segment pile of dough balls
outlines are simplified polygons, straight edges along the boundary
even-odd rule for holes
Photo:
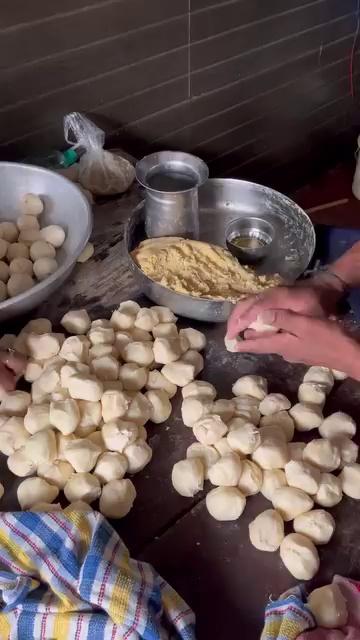
[[[166,307],[141,308],[135,301],[124,301],[109,319],[91,320],[86,310],[71,310],[63,316],[61,324],[67,334],[53,332],[51,322],[43,317],[30,321],[18,336],[5,334],[0,341],[0,348],[13,348],[28,357],[24,379],[31,384],[31,393],[18,390],[3,395],[0,407],[0,451],[7,456],[7,465],[11,472],[24,479],[18,487],[17,496],[21,509],[44,510],[62,508],[55,503],[61,490],[69,503],[89,504],[98,499],[100,511],[109,518],[123,518],[130,510],[137,494],[131,479],[124,476],[139,473],[152,459],[152,450],[147,441],[146,422],[160,424],[167,421],[172,411],[171,399],[180,387],[190,384],[203,367],[203,359],[199,352],[204,343],[203,334],[191,329],[177,329],[175,315]]]
[[[206,506],[211,516],[219,521],[237,520],[245,509],[247,497],[261,492],[272,504],[271,508],[258,515],[249,526],[250,541],[258,550],[270,552],[280,550],[280,557],[290,573],[299,580],[310,580],[320,568],[317,546],[329,543],[335,529],[335,519],[326,509],[334,506],[340,502],[344,494],[360,500],[360,466],[357,462],[358,448],[352,439],[356,432],[356,424],[350,416],[339,411],[324,418],[323,410],[326,399],[336,380],[344,380],[346,376],[341,371],[333,371],[323,367],[311,367],[306,373],[298,391],[298,403],[292,406],[287,397],[280,393],[268,393],[267,379],[254,375],[247,375],[238,379],[232,387],[233,399],[216,399],[216,389],[211,383],[196,380],[182,387],[182,419],[185,426],[191,428],[197,441],[188,447],[185,459],[175,463],[172,472],[172,485],[181,496],[192,497],[203,488],[206,479],[214,486],[206,495]],[[294,438],[295,432],[307,432],[318,429],[318,436],[306,443]],[[294,532],[285,536],[284,523],[292,521]]]
[[[11,221],[0,221],[0,302],[18,295],[26,291],[35,285],[37,281],[42,281],[55,272],[58,268],[56,257],[56,251],[63,245],[66,236],[63,228],[58,225],[52,225],[41,227],[39,220],[44,208],[44,204],[38,195],[28,193],[22,198],[21,205],[22,214],[18,217],[16,224]]]

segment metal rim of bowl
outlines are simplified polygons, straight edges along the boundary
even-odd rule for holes
[[[186,152],[176,151],[163,151],[159,152],[155,152],[147,155],[137,162],[135,168],[136,181],[145,189],[157,193],[163,193],[161,190],[150,187],[146,179],[146,174],[143,173],[142,164],[146,164],[150,158],[163,155],[170,154],[176,155],[177,154],[181,155],[183,158],[187,158],[193,162],[195,161],[199,166],[201,170],[197,174],[199,179],[196,185],[187,189],[183,189],[178,192],[165,192],[168,193],[187,193],[195,189],[199,189],[209,178],[209,170],[207,164],[198,156]]]
[[[11,306],[13,302],[17,302],[25,300],[29,293],[36,290],[38,292],[45,288],[60,277],[66,274],[69,269],[74,266],[78,258],[84,249],[90,237],[92,229],[92,211],[89,203],[78,187],[67,178],[59,174],[56,174],[59,179],[63,181],[67,188],[68,188],[70,184],[72,189],[76,189],[84,203],[88,216],[86,228],[86,235],[75,251],[65,261],[56,271],[44,280],[36,284],[26,291],[16,296],[7,299],[0,303],[0,311]],[[25,163],[0,162],[0,166],[11,167],[23,167],[43,173],[53,172],[45,168],[34,165],[30,165]]]

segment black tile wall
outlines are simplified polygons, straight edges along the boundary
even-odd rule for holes
[[[0,158],[15,159],[39,153],[63,144],[62,117],[70,110],[81,110],[90,114],[106,128],[111,143],[124,146],[129,152],[139,155],[153,149],[180,148],[202,155],[209,163],[212,175],[231,175],[266,181],[285,190],[341,157],[344,152],[351,153],[354,135],[351,127],[357,122],[356,102],[350,94],[350,59],[357,23],[357,0],[274,0],[270,2],[250,0],[63,0],[37,0],[34,4],[20,0],[2,0],[0,10]],[[359,87],[359,56],[354,52],[354,87]]]

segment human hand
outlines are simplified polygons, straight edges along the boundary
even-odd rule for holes
[[[350,336],[344,330],[337,322],[297,314],[292,311],[276,310],[267,310],[262,313],[262,320],[278,329],[279,333],[260,337],[252,331],[245,332],[245,341],[239,341],[236,347],[236,352],[260,354],[277,354],[283,357],[286,361],[314,365],[324,366],[334,369],[338,369],[357,379],[360,379],[360,345]]]
[[[263,312],[269,309],[277,309],[290,310],[294,312],[305,316],[322,317],[326,317],[335,305],[339,296],[339,292],[311,284],[311,279],[308,284],[303,283],[292,287],[278,287],[270,289],[260,295],[251,296],[238,303],[229,318],[227,328],[227,338],[233,339],[246,329],[260,314],[263,321]]]
[[[26,359],[20,353],[9,351],[0,351],[0,390],[7,392],[15,390],[17,380],[21,376],[25,369],[26,363]]]

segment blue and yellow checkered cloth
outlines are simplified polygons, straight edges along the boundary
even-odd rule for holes
[[[118,535],[102,515],[96,512],[84,513],[71,511],[44,513],[27,512],[13,513],[0,513],[0,595],[1,599],[0,628],[0,640],[104,640],[155,640],[174,639],[195,640],[194,614],[179,596],[148,564],[132,560]]]

